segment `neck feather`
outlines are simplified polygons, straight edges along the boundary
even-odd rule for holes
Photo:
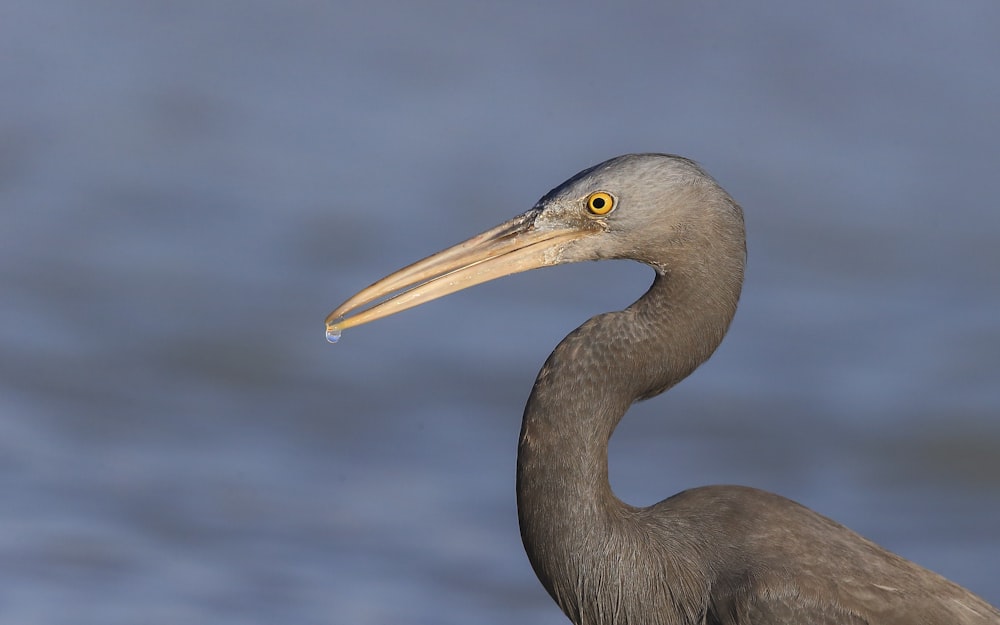
[[[734,314],[742,280],[742,252],[739,259],[713,276],[694,271],[658,274],[647,293],[626,310],[596,316],[566,337],[551,354],[538,376],[526,406],[519,443],[517,482],[518,508],[523,542],[531,562],[543,585],[571,618],[585,599],[580,587],[587,576],[601,575],[610,564],[600,560],[612,543],[618,546],[636,510],[614,497],[608,479],[608,440],[632,402],[659,394],[683,379],[710,356],[721,341]]]

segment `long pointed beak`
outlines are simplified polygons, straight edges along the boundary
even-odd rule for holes
[[[382,279],[356,294],[330,313],[326,320],[328,338],[338,336],[340,331],[385,317],[453,293],[500,277],[562,262],[562,251],[569,242],[588,235],[589,231],[576,228],[535,228],[536,210],[532,210],[468,240],[423,259]],[[375,306],[363,308],[380,300]]]

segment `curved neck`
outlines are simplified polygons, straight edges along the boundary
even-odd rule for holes
[[[579,615],[588,593],[580,588],[586,578],[600,577],[614,564],[601,558],[611,542],[620,546],[635,510],[614,497],[608,479],[608,439],[632,402],[659,394],[685,377],[712,354],[721,341],[734,314],[742,281],[743,251],[735,250],[732,257],[739,256],[730,266],[717,267],[715,276],[698,271],[658,274],[647,293],[626,310],[596,316],[566,337],[551,354],[538,376],[526,406],[519,443],[517,475],[518,512],[524,546],[539,579],[571,619]]]

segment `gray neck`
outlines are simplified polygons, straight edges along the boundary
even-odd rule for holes
[[[621,542],[629,538],[628,527],[637,510],[620,501],[613,495],[608,478],[608,442],[617,424],[633,401],[659,394],[688,375],[712,354],[722,339],[735,312],[742,281],[744,250],[741,242],[727,255],[731,261],[706,274],[702,263],[699,270],[658,273],[648,292],[627,310],[595,316],[564,339],[551,354],[537,378],[525,410],[519,444],[517,479],[518,510],[523,544],[539,579],[568,616],[577,623],[588,594],[587,581],[615,575],[609,545],[614,545],[617,559],[639,553]]]

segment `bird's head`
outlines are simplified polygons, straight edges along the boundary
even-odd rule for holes
[[[717,240],[722,233],[724,239],[743,241],[742,213],[737,205],[695,162],[676,156],[657,154],[636,154],[616,157],[577,174],[542,197],[532,209],[492,229],[395,272],[353,296],[327,317],[328,337],[337,337],[341,330],[381,318],[486,281],[540,267],[589,260],[629,258],[648,264],[665,274],[678,262]]]

